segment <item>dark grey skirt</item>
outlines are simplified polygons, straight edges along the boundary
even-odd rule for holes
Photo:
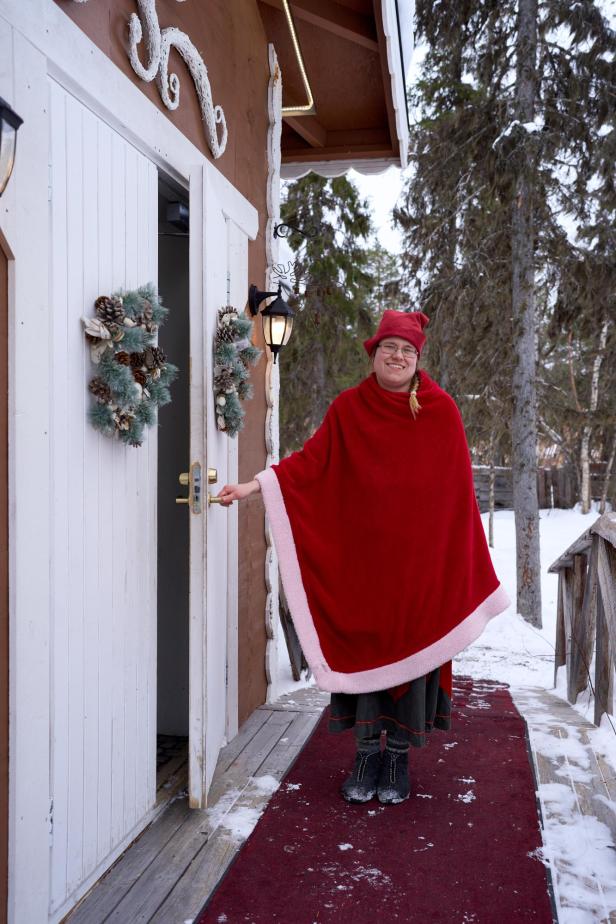
[[[413,747],[424,747],[427,743],[427,736],[433,727],[448,731],[451,726],[451,702],[449,696],[439,687],[440,668],[410,682],[409,689],[396,699],[388,690],[362,694],[331,694],[329,731],[335,733],[353,728],[357,738],[371,737],[384,731],[389,733],[398,740],[406,741]]]

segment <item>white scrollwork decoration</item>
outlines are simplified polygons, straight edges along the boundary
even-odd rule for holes
[[[180,99],[180,82],[177,74],[168,72],[170,49],[175,48],[184,61],[194,82],[206,131],[207,141],[214,158],[218,158],[225,152],[228,135],[225,116],[222,107],[214,104],[207,69],[202,57],[188,36],[175,27],[160,29],[155,0],[136,0],[140,14],[132,13],[129,22],[129,60],[136,75],[146,82],[156,81],[162,101],[169,110],[177,109]],[[147,55],[147,64],[142,63],[138,50],[144,38],[144,29]],[[73,0],[73,2],[84,3],[89,0]]]

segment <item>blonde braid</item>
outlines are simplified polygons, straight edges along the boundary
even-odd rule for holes
[[[420,377],[418,371],[416,371],[412,380],[409,396],[409,404],[411,413],[414,419],[415,419],[421,407],[416,396],[420,383]]]

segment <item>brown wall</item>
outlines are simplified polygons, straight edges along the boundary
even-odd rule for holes
[[[9,699],[8,666],[9,662],[8,609],[8,398],[8,261],[0,243],[0,922],[6,921],[7,904],[8,854],[8,733]]]
[[[269,75],[267,43],[256,0],[213,0],[180,4],[173,0],[157,0],[160,27],[175,26],[186,33],[201,53],[207,67],[214,104],[223,106],[228,127],[228,142],[224,154],[215,162],[207,146],[194,85],[184,64],[175,51],[170,55],[169,72],[178,73],[181,85],[180,106],[172,112],[164,108],[154,82],[148,84],[136,78],[128,58],[128,22],[130,14],[137,11],[135,0],[95,0],[80,5],[69,0],[54,1],[129,78],[216,166],[259,212],[259,236],[249,247],[249,281],[264,289],[266,263],[265,248],[267,159],[266,148],[268,122],[267,99]],[[264,700],[266,695],[264,614],[266,591],[264,577],[265,540],[262,501],[257,496],[246,502],[239,515],[240,544],[239,555],[239,616],[240,634],[239,657],[239,717],[240,723]],[[264,467],[266,455],[264,438],[265,404],[264,378],[265,356],[253,371],[254,398],[246,403],[246,424],[239,441],[240,480],[249,480]],[[262,347],[262,332],[255,323],[254,343]]]

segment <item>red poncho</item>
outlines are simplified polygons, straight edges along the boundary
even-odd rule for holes
[[[453,399],[422,371],[417,395],[421,409],[413,419],[407,393],[388,392],[379,385],[374,372],[358,386],[344,391],[332,403],[320,427],[300,451],[258,474],[289,607],[307,661],[321,690],[356,693],[393,688],[445,664],[441,685],[450,690],[450,659],[478,637],[489,620],[509,607],[509,599],[494,572],[474,492],[470,458],[461,416]]]

